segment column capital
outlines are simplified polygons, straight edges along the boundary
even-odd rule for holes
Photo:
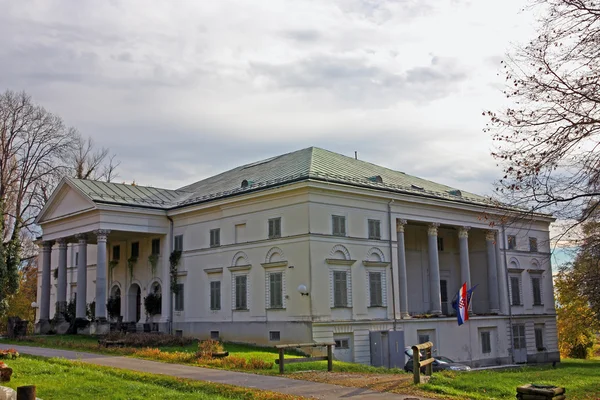
[[[437,236],[438,234],[438,229],[440,225],[439,223],[430,223],[428,227],[428,235],[431,236]]]
[[[458,234],[459,238],[468,238],[468,231],[469,231],[471,227],[467,226],[461,226],[460,228],[459,226]]]
[[[492,241],[492,242],[496,240],[496,231],[494,230],[487,230],[486,233],[486,241]]]
[[[405,219],[396,219],[396,231],[399,232],[404,232],[405,226],[407,224],[407,220]]]
[[[100,229],[101,230],[96,230],[93,232],[97,237],[97,241],[107,241],[107,237],[110,233],[110,230]]]
[[[44,252],[50,252],[54,244],[54,241],[43,241],[41,245],[43,253]]]
[[[86,244],[87,242],[87,234],[76,234],[75,236],[80,244]]]
[[[61,249],[67,248],[67,239],[65,238],[59,238],[61,239],[57,239],[56,242],[58,244],[58,248]]]

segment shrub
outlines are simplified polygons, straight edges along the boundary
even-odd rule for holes
[[[151,316],[161,314],[162,302],[161,293],[150,293],[144,299],[144,305],[147,315]]]
[[[125,346],[141,348],[142,347],[152,347],[175,346],[186,346],[192,344],[196,339],[171,335],[162,335],[139,333],[132,333],[124,334],[116,332],[109,333],[105,339],[110,341],[114,341],[118,340],[123,342]]]
[[[212,353],[219,353],[225,351],[222,345],[219,341],[211,339],[207,339],[198,343],[198,349],[197,356],[201,358],[212,358]]]
[[[0,359],[15,359],[19,357],[19,353],[14,349],[9,349],[7,350],[0,350]]]
[[[157,348],[145,348],[137,350],[132,354],[135,356],[173,363],[191,363],[196,359],[196,355],[194,353],[186,352],[164,352]]]
[[[121,312],[121,297],[119,296],[112,296],[108,298],[106,306],[107,307],[107,311],[109,318],[114,319],[119,317]]]
[[[273,367],[273,363],[257,358],[251,358],[247,359],[243,357],[233,355],[224,358],[212,359],[201,358],[198,361],[199,364],[213,367],[231,369],[251,370],[262,369],[270,369]]]

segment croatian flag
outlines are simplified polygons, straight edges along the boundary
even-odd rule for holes
[[[471,293],[467,293],[473,291],[467,291],[467,285],[465,281],[460,289],[458,293],[457,304],[457,317],[459,326],[466,322],[469,318],[468,312],[469,304],[469,298]]]

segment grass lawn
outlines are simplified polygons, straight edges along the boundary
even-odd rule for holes
[[[98,339],[93,337],[81,335],[50,335],[48,336],[33,336],[19,341],[4,339],[0,340],[0,343],[33,346],[82,351],[114,355],[132,355],[128,349],[112,348],[103,348],[98,346]],[[239,370],[246,372],[274,375],[279,375],[279,367],[274,363],[278,356],[278,351],[274,348],[259,347],[232,343],[223,343],[225,349],[232,356],[242,357],[248,359],[259,359],[274,364],[271,369]],[[405,374],[403,370],[396,369],[392,370],[367,366],[359,364],[334,361],[334,371],[343,372],[372,373],[388,374],[393,373],[400,373]],[[327,361],[316,361],[318,362],[299,363],[289,364],[285,366],[286,373],[307,370],[327,371]],[[195,353],[198,349],[197,343],[186,346],[168,346],[158,347],[162,352],[180,352]],[[299,357],[297,352],[293,350],[286,352],[286,358]],[[194,362],[193,365],[212,367]],[[154,359],[150,357],[141,357],[148,359]]]
[[[16,389],[17,386],[36,385],[38,397],[48,400],[55,399],[207,399],[266,399],[279,400],[298,399],[298,397],[226,385],[181,379],[151,374],[141,373],[107,367],[93,366],[88,364],[60,359],[47,359],[39,357],[23,356],[15,360],[6,360],[7,364],[14,370],[11,381],[2,385]]]

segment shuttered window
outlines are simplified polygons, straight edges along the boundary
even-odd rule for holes
[[[280,238],[281,236],[281,218],[274,218],[268,220],[268,237],[271,239],[276,238]]]
[[[539,277],[535,277],[531,279],[532,283],[533,303],[533,305],[542,305],[541,286],[541,281]]]
[[[332,234],[338,236],[346,236],[345,216],[332,215]]]
[[[269,304],[270,308],[283,308],[283,286],[282,282],[283,274],[281,273],[269,273],[269,280],[270,300]]]
[[[210,309],[213,310],[220,310],[221,308],[221,282],[219,281],[214,281],[210,282]]]
[[[347,279],[347,273],[344,271],[333,271],[333,279],[334,301],[334,307],[348,307]]]
[[[370,304],[371,307],[379,306],[383,306],[382,291],[382,274],[379,272],[370,272],[369,275]]]
[[[368,222],[368,238],[370,239],[377,240],[381,239],[381,222],[378,220],[369,219]]]
[[[178,235],[174,237],[174,251],[182,251],[183,249],[183,235]]]
[[[175,296],[175,306],[174,304],[175,311],[183,311],[184,309],[184,284],[177,284],[177,292]]]
[[[520,279],[517,277],[510,277],[511,300],[512,305],[521,305],[520,286]]]
[[[247,275],[240,275],[235,277],[235,309],[240,310],[247,310]]]
[[[216,228],[218,229],[214,229],[210,230],[210,247],[216,247],[220,246],[220,229]]]

